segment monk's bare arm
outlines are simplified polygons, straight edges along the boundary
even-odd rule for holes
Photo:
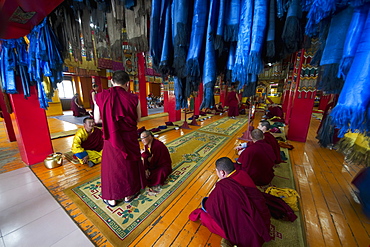
[[[99,107],[95,102],[94,105],[94,119],[95,123],[101,123],[101,119]]]
[[[137,122],[140,122],[141,120],[141,110],[140,101],[139,100],[137,107],[136,111],[137,109],[137,113],[138,119],[137,117]]]

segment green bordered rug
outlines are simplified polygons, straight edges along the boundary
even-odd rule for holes
[[[227,141],[229,137],[207,133],[203,133],[195,131],[166,144],[170,152],[173,164],[173,172],[168,179],[167,184],[162,187],[162,191],[158,194],[154,196],[149,195],[146,191],[141,193],[139,197],[130,203],[121,203],[112,209],[102,202],[101,197],[100,176],[91,180],[83,182],[74,187],[64,191],[70,198],[93,223],[114,246],[126,246],[134,240],[172,201],[185,187],[207,163]]]
[[[323,116],[323,114],[321,113],[312,113],[312,117],[313,117],[319,120],[322,120]]]
[[[247,118],[238,117],[234,119],[228,118],[229,117],[224,117],[210,124],[199,129],[199,130],[207,132],[215,133],[220,134],[231,136],[237,131],[244,125],[248,122]]]
[[[303,220],[302,216],[300,212],[294,212],[298,217],[294,222],[278,220],[271,218],[271,225],[270,234],[273,239],[262,246],[286,247],[291,246],[297,246],[302,247],[306,246],[303,231]],[[280,148],[288,159],[285,163],[281,163],[275,166],[274,170],[275,176],[271,182],[268,186],[258,186],[262,191],[266,190],[270,186],[273,186],[281,188],[290,188],[295,189],[294,179],[289,156],[288,149],[284,148]]]

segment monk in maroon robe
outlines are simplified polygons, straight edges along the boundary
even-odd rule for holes
[[[92,87],[92,88],[89,94],[90,98],[89,96],[90,105],[92,113],[94,112],[94,108],[95,102],[94,104],[96,93],[97,95],[99,86],[97,84],[93,84]]]
[[[241,153],[239,157],[235,166],[237,170],[243,170],[247,172],[254,182],[255,184],[260,186],[269,184],[274,176],[274,168],[276,158],[274,152],[272,148],[268,143],[264,141],[264,136],[262,131],[258,129],[254,129],[251,133],[252,141],[254,142],[249,142],[247,147]]]
[[[124,71],[114,71],[112,79],[113,87],[96,95],[96,102],[94,116],[96,122],[102,121],[104,140],[104,149],[102,157],[101,170],[101,182],[102,198],[107,205],[111,206],[115,206],[118,200],[124,198],[125,202],[131,202],[146,185],[144,168],[141,160],[140,147],[137,137],[137,123],[141,116],[140,106],[137,95],[129,93],[129,75]]]
[[[271,238],[269,234],[270,228],[270,213],[261,191],[258,190],[253,182],[246,172],[241,170],[235,170],[233,162],[228,157],[224,157],[216,160],[216,171],[220,180],[216,183],[215,187],[208,197],[204,198],[202,202],[202,207],[193,211],[189,216],[190,220],[195,221],[200,218],[201,222],[205,226],[212,232],[219,235],[233,244],[239,247],[253,247],[262,246],[264,242],[268,242]]]
[[[281,159],[280,146],[278,142],[274,136],[268,131],[270,128],[270,123],[267,121],[263,120],[262,122],[261,120],[257,128],[261,130],[263,132],[264,136],[264,140],[269,144],[270,144],[273,149],[276,158],[275,160],[275,164],[279,164],[283,162],[285,162]]]
[[[142,143],[144,144],[144,149],[141,154],[144,164],[146,175],[147,181],[147,185],[153,189],[154,191],[159,192],[160,188],[164,183],[167,178],[172,172],[172,163],[170,155],[168,150],[164,143],[154,138],[150,131],[145,130],[140,135]]]
[[[238,95],[235,90],[235,88],[232,88],[232,91],[227,94],[227,100],[229,108],[228,111],[228,117],[235,118],[235,116],[239,116],[239,106],[238,108],[240,101]]]
[[[71,109],[73,112],[73,116],[78,117],[89,115],[86,110],[83,106],[79,104],[78,98],[78,94],[75,94],[71,100]]]
[[[268,113],[266,114],[268,118],[278,117],[282,119],[284,118],[284,114],[283,109],[279,106],[275,104],[271,106],[268,109]]]

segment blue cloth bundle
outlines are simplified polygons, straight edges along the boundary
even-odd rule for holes
[[[273,59],[271,58],[275,57],[275,0],[270,0],[269,11],[268,22],[266,44],[266,57],[269,59]]]
[[[303,31],[301,30],[301,26],[300,21],[302,14],[301,8],[299,0],[292,0],[289,6],[287,17],[285,22],[283,31],[282,35],[282,39],[285,45],[286,51],[288,53],[292,53],[298,51],[300,47],[302,41]]]
[[[359,7],[365,4],[370,2],[370,0],[349,0],[349,1],[351,5],[351,6],[355,7]]]
[[[231,1],[226,1],[225,17],[224,38],[225,41],[228,42],[233,41],[237,41],[238,39],[239,27],[240,17],[241,7],[240,0],[229,0]]]
[[[219,9],[218,16],[217,27],[216,31],[214,44],[215,46],[215,50],[218,50],[220,54],[223,48],[224,34],[225,16],[225,10],[226,0],[218,0],[219,2]]]
[[[16,40],[14,39],[10,39],[12,40],[3,40],[1,44],[0,61],[0,68],[1,76],[2,90],[6,93],[13,94],[18,93],[16,86],[15,75],[16,68],[17,62],[17,58],[15,52],[16,44]]]
[[[208,12],[208,1],[200,0],[195,0],[194,7],[194,11],[192,23],[192,30],[190,38],[190,44],[187,57],[186,63],[186,67],[188,79],[188,83],[190,83],[190,91],[186,90],[189,94],[189,97],[192,90],[196,91],[199,85],[201,78],[202,73],[201,71],[202,57],[204,50],[204,42],[206,33]]]
[[[340,128],[339,137],[342,137],[349,129],[353,132],[359,131],[362,133],[370,133],[370,90],[367,89],[370,84],[370,15],[368,10],[367,17],[355,55],[352,66],[349,71],[344,85],[336,106],[331,113],[334,122],[337,127]]]
[[[307,15],[307,21],[305,29],[305,33],[309,36],[314,36],[317,32],[317,25],[320,21],[334,13],[336,9],[336,1],[334,0],[313,0]]]
[[[234,66],[235,60],[236,46],[235,42],[231,42],[230,44],[228,58],[226,69],[225,77],[225,81],[229,84],[232,82],[234,82],[232,79],[232,71]]]
[[[210,8],[208,18],[206,37],[205,60],[203,66],[203,83],[204,95],[202,103],[199,109],[205,108],[209,108],[214,105],[214,88],[216,80],[217,75],[216,74],[216,53],[214,45],[214,41],[213,36],[217,28],[218,8],[218,0],[210,0]]]
[[[187,98],[185,95],[186,87],[187,86],[186,82],[186,78],[180,78],[176,76],[174,78],[174,93],[176,97],[176,110],[181,110],[179,109],[187,108],[188,105]]]
[[[164,32],[163,41],[162,52],[159,67],[159,72],[163,75],[168,75],[172,70],[173,53],[171,52],[173,49],[172,37],[171,16],[171,5],[167,3],[167,6],[165,10],[165,19]]]
[[[161,25],[161,7],[162,1],[160,0],[153,0],[152,3],[151,9],[150,30],[149,42],[150,50],[150,54],[152,57],[153,68],[157,71],[158,71],[160,61],[161,57],[162,42],[163,38],[163,29]]]
[[[348,7],[336,14],[332,17],[328,35],[326,42],[325,48],[320,62],[320,66],[323,66],[322,70],[322,74],[317,84],[317,88],[328,93],[340,93],[340,91],[343,86],[343,80],[337,77],[338,73],[339,64],[341,60],[343,52],[344,43],[348,28],[352,18],[353,11],[353,7]]]
[[[342,58],[341,59],[339,68],[338,73],[338,77],[345,79],[352,64],[358,45],[361,35],[366,19],[369,7],[369,5],[366,6],[358,7],[354,9],[351,22],[348,28],[344,45]]]

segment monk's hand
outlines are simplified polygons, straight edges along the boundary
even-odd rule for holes
[[[86,163],[89,161],[89,157],[87,154],[86,156],[82,158],[82,160],[85,164]]]
[[[149,178],[150,174],[150,171],[148,169],[146,170],[145,171],[146,178]]]

